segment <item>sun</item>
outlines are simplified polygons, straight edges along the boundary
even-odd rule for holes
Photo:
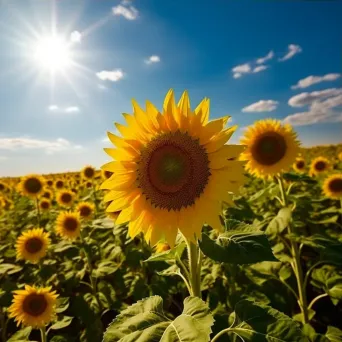
[[[37,64],[51,71],[64,70],[71,65],[72,60],[68,42],[57,36],[51,36],[49,37],[43,37],[39,39],[35,44],[34,49],[34,58]]]

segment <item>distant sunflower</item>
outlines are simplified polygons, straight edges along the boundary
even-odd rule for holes
[[[53,194],[51,190],[46,190],[42,193],[41,197],[48,199],[52,199],[53,198]]]
[[[86,219],[91,219],[94,212],[94,208],[95,208],[94,204],[87,202],[80,202],[77,206],[77,210],[79,213],[81,218]]]
[[[65,185],[65,182],[63,180],[59,179],[55,181],[55,188],[58,190],[63,189]]]
[[[41,176],[37,175],[29,175],[25,177],[24,177],[21,182],[20,181],[19,187],[23,195],[30,197],[36,198],[37,196],[41,194],[44,189],[44,180]]]
[[[48,187],[52,187],[53,185],[54,184],[52,179],[48,179],[46,183]]]
[[[91,188],[93,185],[93,183],[89,181],[88,180],[85,184],[86,188]]]
[[[21,236],[19,236],[16,242],[16,251],[18,260],[24,260],[29,261],[32,263],[37,263],[42,258],[46,255],[46,251],[50,243],[49,233],[44,232],[43,228],[37,228],[27,231],[23,232]]]
[[[14,318],[18,326],[22,323],[27,326],[30,326],[36,328],[41,328],[51,322],[55,315],[55,310],[56,300],[58,296],[55,291],[51,291],[51,287],[39,288],[25,285],[25,289],[13,291],[14,295],[12,303],[8,310],[10,317]]]
[[[7,186],[4,182],[0,181],[0,192],[4,192],[7,188]]]
[[[107,213],[121,211],[115,223],[119,224],[129,222],[129,233],[132,238],[142,231],[147,241],[154,245],[161,239],[173,246],[179,229],[186,238],[193,241],[200,236],[203,224],[207,223],[218,230],[222,227],[219,218],[222,201],[232,203],[232,192],[236,192],[244,182],[243,163],[236,160],[245,147],[238,145],[225,145],[237,127],[224,128],[229,117],[220,118],[209,122],[209,99],[204,99],[193,112],[191,109],[188,95],[185,91],[177,105],[174,99],[174,93],[171,89],[166,96],[163,107],[163,114],[148,101],[145,112],[133,99],[134,115],[124,114],[128,125],[115,124],[122,137],[108,133],[108,137],[117,148],[104,149],[114,160],[101,168],[116,174],[104,182],[100,188],[110,190],[104,197],[104,202],[111,202],[107,209]]]
[[[158,242],[160,243],[157,243],[155,251],[157,252],[155,253],[160,253],[170,250],[170,245],[166,243]]]
[[[57,202],[60,206],[67,207],[71,207],[73,203],[74,199],[74,193],[68,190],[63,190],[59,192],[56,197]]]
[[[39,202],[39,206],[42,211],[48,211],[50,209],[51,205],[51,204],[50,200],[49,200],[45,198],[44,198]]]
[[[273,119],[259,120],[252,126],[248,127],[244,134],[244,136],[240,142],[248,147],[240,157],[241,160],[246,161],[246,170],[258,177],[264,178],[273,176],[288,169],[294,161],[299,151],[299,143],[295,133],[290,125],[282,125],[281,122]]]
[[[56,232],[63,238],[73,240],[80,236],[80,230],[81,226],[79,213],[67,212],[61,212],[58,216],[56,222]]]
[[[302,158],[297,158],[294,163],[293,166],[294,170],[299,173],[300,173],[304,172],[305,168],[305,160]]]
[[[333,199],[338,199],[342,198],[342,174],[333,174],[325,179],[323,186],[323,191],[326,197]]]
[[[85,167],[81,170],[81,174],[84,179],[90,180],[94,178],[95,177],[95,173],[96,169],[91,166],[87,166]]]
[[[330,164],[328,159],[324,157],[317,157],[311,162],[310,169],[310,175],[313,176],[321,174],[329,170],[330,168]]]

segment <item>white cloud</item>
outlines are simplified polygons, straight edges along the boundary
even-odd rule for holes
[[[244,63],[246,64],[239,65],[232,68],[233,76],[234,78],[238,78],[242,76],[242,74],[246,74],[251,72],[251,67],[249,63]]]
[[[121,15],[122,16],[128,20],[136,20],[138,16],[139,13],[137,9],[133,6],[123,6],[128,4],[127,3],[123,3],[119,5],[112,8],[112,11],[114,15],[119,16]]]
[[[310,102],[309,110],[305,112],[301,112],[290,115],[285,118],[284,122],[292,124],[294,126],[298,126],[309,125],[317,123],[330,122],[342,122],[342,88],[340,89],[328,89],[330,96],[326,90],[322,95],[323,90],[320,92],[322,97],[318,97],[317,92],[312,92],[317,94],[315,96],[307,97],[306,105],[310,98]],[[307,92],[302,94],[308,94]],[[304,103],[303,101],[299,103]]]
[[[239,78],[243,75],[240,73],[234,73],[233,76],[235,79]]]
[[[51,105],[47,108],[51,111],[56,111],[60,108],[56,105]]]
[[[12,150],[10,151],[21,149],[44,149],[47,153],[51,153],[73,149],[78,149],[83,148],[79,145],[75,145],[71,144],[68,140],[61,138],[52,141],[35,139],[28,137],[20,137],[16,138],[0,138],[0,150]]]
[[[274,53],[272,50],[264,57],[258,58],[256,61],[257,64],[262,64],[266,62],[266,61],[272,59],[274,57]]]
[[[278,59],[280,61],[285,61],[290,59],[296,55],[297,54],[301,52],[302,52],[302,48],[299,45],[291,44],[289,45],[288,46],[288,52],[283,57]]]
[[[160,62],[160,57],[156,55],[154,55],[150,56],[147,60],[145,60],[146,65],[147,64],[157,63]]]
[[[259,101],[254,103],[250,105],[243,108],[242,111],[243,112],[270,112],[276,109],[279,103],[279,102],[272,100],[261,100]]]
[[[80,43],[82,39],[82,34],[78,31],[73,31],[70,35],[70,40],[71,42]]]
[[[321,82],[328,81],[333,81],[341,77],[341,74],[334,73],[330,73],[323,76],[312,76],[312,75],[300,80],[299,80],[297,84],[291,87],[291,89],[295,89],[306,88],[310,86]]]
[[[261,65],[259,66],[258,66],[253,69],[253,73],[257,73],[267,69],[268,67],[269,66]]]
[[[325,90],[310,92],[312,93],[304,92],[294,96],[289,99],[288,104],[292,107],[302,107],[306,105],[309,105],[316,101],[325,99],[333,96],[337,96],[342,94],[342,88],[330,88]]]
[[[108,80],[113,82],[117,82],[118,81],[124,77],[124,74],[122,70],[120,69],[114,69],[116,70],[108,71],[104,70],[96,73],[96,75],[99,79],[104,80]]]
[[[68,113],[76,113],[80,111],[79,107],[75,106],[70,106],[66,108],[65,107],[65,112]]]

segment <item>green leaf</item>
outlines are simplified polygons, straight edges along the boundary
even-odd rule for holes
[[[26,327],[18,331],[14,334],[6,341],[8,342],[15,342],[28,341],[28,339],[32,329],[32,327]]]
[[[73,317],[65,316],[63,316],[62,320],[58,321],[51,326],[50,329],[55,330],[61,329],[66,327],[70,325],[73,319]]]
[[[178,255],[180,258],[183,252],[186,247],[186,243],[184,242],[181,243],[172,249],[152,256],[143,262],[149,262],[164,261],[168,261],[175,260],[175,259]]]
[[[281,233],[288,225],[292,217],[292,212],[290,208],[286,207],[285,208],[281,208],[278,213],[272,220],[269,224],[266,229],[266,234],[268,234],[272,235]]]
[[[103,342],[152,342],[156,341],[165,342],[180,342],[185,341],[208,342],[210,339],[211,327],[213,324],[214,320],[206,304],[200,299],[196,297],[187,297],[184,301],[184,308],[182,314],[172,321],[167,318],[163,311],[163,301],[161,297],[157,296],[153,296],[139,301],[125,310],[113,321],[105,332]]]
[[[119,268],[121,264],[118,264],[114,262],[110,261],[104,261],[99,263],[96,270],[94,271],[95,277],[101,277],[114,273]]]
[[[0,265],[0,275],[3,274],[14,274],[20,272],[22,269],[22,267],[17,265],[5,263],[1,264]]]
[[[238,320],[238,324],[230,329],[234,332],[248,341],[259,342],[290,342],[303,342],[308,340],[303,334],[298,323],[293,320],[289,317],[267,305],[261,304],[257,304],[247,300],[242,300],[236,304],[235,311]]]
[[[277,261],[273,253],[268,240],[265,234],[261,232],[248,233],[232,232],[220,234],[216,242],[210,239],[206,234],[202,233],[202,241],[199,241],[199,245],[203,253],[214,261],[223,262],[234,264],[251,264],[263,261]]]
[[[341,330],[337,328],[332,326],[328,326],[327,332],[326,333],[326,337],[332,342],[338,342],[342,341],[342,332]]]
[[[56,310],[57,313],[61,313],[65,311],[69,306],[69,298],[65,297],[61,297],[57,299],[57,303]]]
[[[309,176],[305,174],[293,173],[287,172],[289,173],[283,173],[282,176],[285,180],[295,182],[299,182],[301,181],[309,184],[313,184],[317,183],[317,181]]]

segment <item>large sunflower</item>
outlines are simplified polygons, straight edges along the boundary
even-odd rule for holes
[[[219,217],[222,200],[231,203],[232,192],[237,192],[244,181],[242,162],[236,160],[245,147],[238,145],[225,145],[237,127],[224,128],[229,117],[220,118],[209,122],[209,99],[204,99],[193,112],[190,108],[190,103],[187,92],[184,92],[178,104],[174,101],[174,93],[171,89],[164,100],[163,113],[159,112],[152,103],[147,102],[145,111],[133,100],[134,115],[123,114],[128,125],[115,124],[122,137],[108,133],[108,137],[117,148],[104,149],[115,161],[106,164],[102,168],[115,174],[104,182],[100,188],[110,190],[104,197],[105,202],[111,202],[106,212],[116,212],[121,210],[116,223],[121,224],[129,221],[129,233],[132,238],[142,231],[147,241],[154,245],[163,238],[172,246],[179,229],[187,239],[193,240],[200,235],[203,224],[207,223],[214,228],[221,229]]]
[[[32,287],[26,284],[24,290],[18,290],[14,291],[14,297],[11,305],[8,310],[10,317],[15,318],[18,326],[22,323],[25,325],[37,328],[42,328],[54,318],[55,314],[55,310],[56,300],[58,296],[55,291],[51,291],[51,287],[41,288]]]
[[[299,173],[303,173],[305,170],[305,160],[302,158],[297,158],[293,164],[293,167],[295,171]]]
[[[44,188],[44,180],[41,176],[32,174],[27,176],[23,178],[19,185],[19,187],[23,195],[35,198],[43,192]]]
[[[323,186],[323,191],[326,197],[333,199],[338,199],[342,198],[342,174],[333,174],[325,179]]]
[[[18,260],[26,260],[36,264],[39,260],[45,256],[48,247],[50,243],[49,233],[44,232],[43,228],[36,228],[28,231],[23,232],[21,236],[19,236],[16,242],[16,251]]]
[[[94,208],[95,208],[94,204],[87,202],[80,202],[77,206],[77,210],[79,213],[81,218],[89,220],[90,219],[91,219],[94,212]]]
[[[314,176],[319,175],[324,173],[330,169],[330,163],[328,159],[320,156],[311,161],[310,170],[309,172],[311,176]]]
[[[80,230],[81,226],[79,213],[67,212],[61,212],[58,216],[56,222],[56,232],[63,238],[73,240],[80,236]]]
[[[282,125],[281,122],[273,119],[259,120],[254,125],[247,128],[241,141],[242,144],[247,145],[247,149],[240,155],[240,160],[247,161],[246,165],[246,169],[251,173],[258,177],[264,178],[273,176],[288,169],[294,161],[299,151],[299,143],[295,133],[290,125]]]
[[[73,203],[74,199],[74,193],[68,190],[62,190],[57,194],[56,199],[57,203],[61,206],[66,207],[71,207]]]

